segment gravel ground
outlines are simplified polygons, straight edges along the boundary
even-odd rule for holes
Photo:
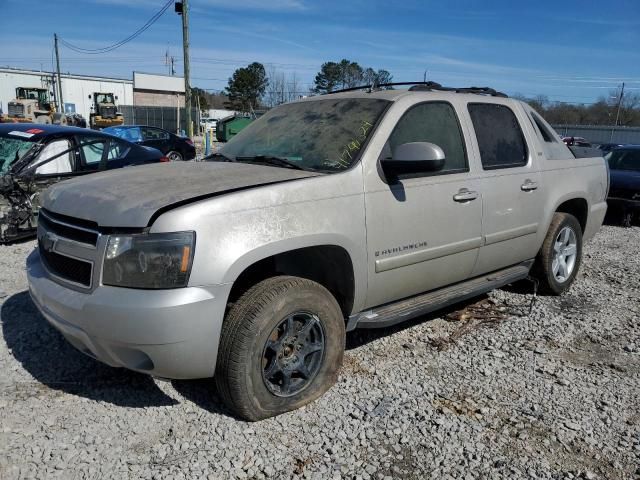
[[[235,420],[218,403],[211,381],[160,382],[142,375],[107,367],[75,351],[36,311],[27,294],[23,263],[34,242],[0,247],[0,304],[2,336],[0,351],[0,479],[27,478],[288,478],[425,479],[473,478],[640,479],[640,228],[605,227],[585,250],[581,275],[569,293],[561,297],[538,297],[529,313],[531,287],[525,282],[399,328],[350,334],[344,368],[338,384],[318,401],[301,410],[253,424]]]

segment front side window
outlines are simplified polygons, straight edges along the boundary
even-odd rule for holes
[[[463,137],[455,110],[449,103],[441,102],[429,102],[415,106],[405,113],[399,121],[389,139],[389,145],[392,156],[397,146],[412,142],[428,142],[438,145],[445,152],[445,164],[442,170],[436,173],[450,173],[467,171],[468,167]]]
[[[38,175],[51,175],[72,173],[73,169],[71,147],[70,141],[66,139],[61,139],[48,142],[38,156],[35,164],[39,165],[34,172]]]
[[[8,136],[0,136],[0,175],[8,172],[13,164],[25,155],[34,145],[34,143],[26,139],[15,137],[15,138]]]
[[[495,104],[469,103],[468,109],[474,128],[480,152],[482,165],[484,170],[517,167],[526,165],[528,160],[528,153],[523,133],[516,117],[512,110],[504,105]]]
[[[248,126],[235,136],[221,149],[219,153],[233,160],[250,161],[257,161],[261,158],[274,157],[283,159],[301,169],[335,172],[346,170],[358,161],[359,155],[379,119],[389,104],[387,100],[371,98],[332,98],[327,99],[290,103],[274,108]]]

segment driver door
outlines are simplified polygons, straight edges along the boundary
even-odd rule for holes
[[[467,154],[470,150],[453,105],[446,102],[425,102],[410,107],[397,122],[379,158],[393,158],[394,149],[399,145],[412,142],[428,142],[438,145],[445,153],[445,166],[439,171],[401,176],[395,181],[385,178],[380,168],[370,169],[365,178],[365,199],[369,280],[366,307],[372,307],[455,283],[469,278],[477,258],[481,241],[482,200],[478,188],[478,181],[472,174]]]

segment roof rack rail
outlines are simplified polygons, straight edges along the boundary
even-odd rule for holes
[[[504,93],[488,87],[443,87],[440,83],[430,81],[428,82],[400,82],[366,85],[347,88],[329,92],[326,94],[340,93],[361,90],[367,90],[370,92],[381,89],[385,87],[400,86],[411,86],[408,91],[442,91],[460,93],[467,93],[493,96],[507,98],[509,97]]]

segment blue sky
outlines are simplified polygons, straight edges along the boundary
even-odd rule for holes
[[[579,1],[457,0],[411,0],[394,2],[371,0],[191,0],[191,43],[192,85],[219,91],[236,68],[257,60],[300,78],[303,91],[308,89],[322,62],[347,58],[368,67],[389,69],[396,81],[421,80],[426,69],[429,79],[451,86],[491,86],[511,94],[544,95],[555,101],[590,103],[625,81],[629,92],[640,93],[640,0]],[[166,2],[159,0],[0,0],[0,65],[51,70],[54,31],[68,41],[86,48],[98,48],[118,41],[136,30]],[[61,67],[63,71],[131,78],[133,70],[166,74],[165,51],[176,57],[178,73],[182,73],[181,21],[171,8],[152,27],[128,45],[104,55],[80,55],[61,47]],[[27,30],[17,17],[27,9],[31,15]]]

